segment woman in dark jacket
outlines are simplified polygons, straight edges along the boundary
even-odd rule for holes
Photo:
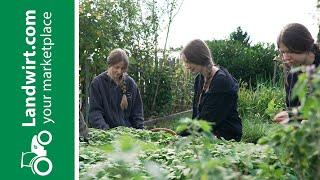
[[[141,129],[144,127],[143,122],[143,105],[139,90],[135,82],[126,72],[128,68],[128,57],[125,51],[121,49],[114,49],[107,58],[108,67],[106,71],[95,77],[92,81],[90,89],[90,95],[89,120],[91,127],[99,129],[107,129],[119,126],[133,127]]]
[[[233,139],[237,141],[241,141],[242,131],[242,123],[237,110],[238,94],[238,85],[236,81],[225,68],[216,66],[213,61],[210,51],[206,43],[199,39],[195,39],[187,44],[181,52],[181,57],[185,64],[186,69],[198,74],[195,80],[194,88],[193,111],[192,119],[202,119],[213,123],[213,134],[218,137],[222,137],[227,140]]]
[[[292,90],[298,79],[299,72],[294,73],[290,72],[290,68],[297,66],[303,66],[314,65],[315,67],[319,66],[320,62],[320,54],[319,47],[315,44],[311,34],[306,27],[301,24],[296,23],[292,23],[285,26],[278,37],[277,44],[280,52],[280,56],[285,66],[286,77],[285,82],[286,98],[286,102],[287,110],[279,113],[274,117],[274,121],[281,123],[287,123],[290,119],[289,112],[298,112],[298,108],[300,105],[300,101],[296,98],[292,99]]]

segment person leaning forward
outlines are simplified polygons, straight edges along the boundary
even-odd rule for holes
[[[231,74],[223,67],[215,65],[209,49],[205,42],[199,39],[195,39],[188,43],[181,52],[181,57],[185,64],[185,68],[198,75],[195,80],[194,88],[193,109],[193,119],[201,119],[213,123],[211,132],[219,138],[221,137],[227,140],[233,139],[240,142],[242,135],[242,123],[237,110],[238,94],[239,87],[237,82]]]
[[[284,124],[289,122],[294,114],[298,115],[300,107],[300,102],[298,98],[292,98],[292,91],[294,86],[298,80],[298,76],[302,73],[300,72],[290,72],[291,68],[299,66],[311,66],[318,67],[320,63],[320,50],[318,45],[314,43],[314,39],[312,38],[311,34],[307,28],[303,25],[298,23],[292,23],[285,26],[280,33],[278,37],[277,42],[278,48],[280,52],[280,56],[285,68],[285,79],[286,101],[286,110],[282,111],[275,115],[274,120],[275,122]]]
[[[136,83],[127,73],[129,62],[128,57],[125,51],[121,49],[113,49],[107,58],[108,67],[106,71],[95,77],[92,81],[90,88],[90,97],[89,101],[90,105],[89,110],[89,122],[91,127],[104,130],[120,126],[131,127],[139,129],[144,129],[143,105],[140,93]]]

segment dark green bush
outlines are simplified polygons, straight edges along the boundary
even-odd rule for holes
[[[215,63],[228,69],[231,74],[238,80],[242,79],[241,80],[248,83],[252,85],[257,85],[257,79],[263,79],[267,80],[272,79],[273,75],[274,67],[273,59],[276,55],[275,45],[263,44],[257,44],[253,46],[249,46],[242,43],[238,41],[226,40],[213,40],[211,41],[206,41],[210,49],[215,62]],[[276,72],[280,72],[279,70]]]

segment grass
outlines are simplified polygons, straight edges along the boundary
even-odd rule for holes
[[[241,117],[263,117],[261,118],[253,118],[259,120],[257,121],[262,121],[271,123],[271,119],[270,115],[265,112],[268,107],[268,103],[273,99],[277,108],[275,111],[279,111],[285,107],[285,101],[284,97],[285,97],[284,91],[282,87],[278,85],[274,86],[271,82],[265,82],[263,83],[259,83],[255,88],[249,87],[245,84],[241,84],[240,86],[239,93],[238,110]]]
[[[274,101],[275,105],[273,110],[275,113],[281,111],[285,106],[285,96],[284,92],[283,87],[280,83],[274,84],[270,81],[266,81],[264,82],[260,82],[255,88],[249,87],[245,84],[241,84],[239,92],[239,96],[238,109],[240,115],[242,119],[243,129],[243,134],[242,141],[247,142],[256,143],[260,138],[277,129],[282,127],[281,125],[273,123],[272,120],[274,114],[268,114],[266,110],[270,101]]]
[[[281,125],[274,123],[265,122],[265,120],[260,117],[244,117],[243,119],[242,117],[243,133],[242,140],[240,141],[251,143],[257,143],[258,140],[262,137],[279,128],[281,128],[282,125]]]

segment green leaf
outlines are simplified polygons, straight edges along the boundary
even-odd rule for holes
[[[211,126],[207,121],[199,120],[199,122],[200,128],[206,132],[211,132],[212,127]]]

